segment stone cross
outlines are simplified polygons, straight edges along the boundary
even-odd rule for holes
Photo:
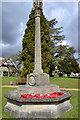
[[[40,27],[40,20],[42,5],[42,0],[33,0],[33,8],[35,11],[35,58],[34,71],[32,72],[37,73],[43,73],[41,61],[41,40]]]
[[[27,74],[27,86],[40,86],[49,85],[49,75],[45,73],[43,73],[41,59],[41,36],[40,32],[41,34],[40,29],[40,20],[41,12],[43,4],[42,0],[34,0],[33,3],[33,8],[35,12],[35,56],[34,69],[32,74],[31,72],[28,76]]]
[[[34,8],[39,7],[41,9],[43,9],[43,0],[33,0],[33,9],[36,9]]]

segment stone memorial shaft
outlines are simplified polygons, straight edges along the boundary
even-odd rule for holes
[[[40,26],[40,20],[42,5],[42,0],[34,0],[34,7],[33,5],[35,12],[35,62],[34,67],[35,65],[34,70],[34,72],[37,73],[42,73],[43,72],[42,68],[41,59],[41,39]]]
[[[49,85],[49,75],[45,73],[43,73],[41,59],[41,37],[40,26],[40,22],[41,12],[43,5],[43,1],[41,0],[34,0],[33,3],[33,8],[35,12],[35,56],[34,60],[35,58],[34,63],[34,69],[32,74],[31,72],[28,76],[27,74],[27,86],[40,86]]]

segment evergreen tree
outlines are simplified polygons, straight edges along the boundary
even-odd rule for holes
[[[50,40],[51,44],[51,48],[53,48],[57,47],[58,44],[58,46],[60,45],[57,43],[61,43],[64,39],[65,41],[65,36],[61,33],[63,32],[62,29],[64,27],[55,28],[57,27],[55,27],[58,22],[57,20],[56,22],[56,17],[55,19],[48,21],[50,33],[51,42]],[[53,50],[52,51],[53,53]]]
[[[24,66],[23,70],[21,74],[21,77],[23,77],[32,72],[33,72],[34,66],[34,59],[35,43],[35,23],[34,14],[34,10],[32,10],[30,15],[29,16],[29,20],[26,25],[27,25],[27,29],[26,27],[24,38],[23,36],[22,46],[23,50],[22,48],[22,59],[24,62]],[[42,68],[45,73],[49,73],[50,71],[51,66],[50,68],[52,58],[50,54],[50,41],[49,30],[49,26],[45,17],[43,14],[42,10],[41,13],[41,17],[40,21],[41,25],[40,23],[41,35],[41,48],[42,64]]]
[[[61,48],[59,44],[60,43],[64,40],[65,40],[65,36],[61,33],[63,32],[62,29],[63,27],[56,28],[56,23],[57,25],[58,21],[56,21],[56,17],[55,19],[51,19],[53,20],[48,21],[50,34],[50,53],[52,57],[52,60],[51,67],[52,65],[51,74],[53,70],[54,70],[58,63],[58,59],[60,59],[60,55],[59,58],[57,54],[59,54],[60,50],[59,48]],[[62,50],[64,47],[65,46],[62,46]],[[65,47],[67,47],[66,45]]]
[[[65,57],[73,59],[71,58],[74,58],[74,53],[76,52],[74,48],[75,47],[70,47],[67,45],[60,45],[59,47],[58,45],[55,51],[54,59],[56,62],[57,67],[58,65],[60,60],[64,59]]]
[[[58,22],[58,21],[55,20],[57,19],[54,19],[50,21],[47,20],[43,14],[42,10],[41,13],[40,23],[41,33],[41,48],[42,64],[42,68],[45,73],[49,73],[51,75],[53,70],[55,69],[55,65],[56,67],[57,65],[60,70],[60,65],[62,65],[63,68],[63,64],[60,63],[63,61],[64,64],[65,59],[69,59],[69,60],[73,58],[73,53],[74,55],[75,51],[73,47],[69,47],[68,45],[59,45],[59,43],[61,43],[64,39],[65,41],[65,37],[62,33],[62,27],[58,28],[55,27]],[[21,74],[21,77],[23,77],[32,72],[33,72],[34,66],[34,59],[35,43],[35,21],[34,10],[32,10],[30,15],[29,16],[29,20],[26,25],[27,27],[25,31],[25,34],[23,38],[22,45],[22,61],[24,61],[24,66],[23,70]],[[70,71],[69,69],[68,71]]]
[[[59,57],[57,66],[59,71],[66,73],[69,75],[72,73],[70,72],[79,73],[79,64],[77,63],[77,59],[74,58],[74,53],[77,51],[73,48],[75,47],[71,47],[67,46],[67,47],[64,46],[63,50],[61,45],[61,48],[58,50],[60,50],[58,54],[57,53],[58,58],[60,55],[60,59]]]
[[[67,73],[69,75],[72,73],[70,72],[79,73],[80,72],[79,68],[79,64],[77,62],[75,58],[71,58],[65,57],[65,58],[60,60],[58,66],[58,70],[62,72]]]
[[[52,56],[52,63],[55,65],[51,67],[56,67],[56,65],[58,69],[63,72],[69,74],[72,72],[79,72],[79,66],[75,58],[74,57],[74,53],[76,52],[74,48],[75,47],[70,47],[67,45],[60,45],[58,44],[65,40],[65,36],[61,33],[63,32],[62,29],[64,27],[57,28],[55,27],[58,22],[58,21],[55,20],[57,19],[52,19],[54,20],[48,21],[48,22],[50,30],[50,39],[51,37],[50,41],[51,47],[50,52]]]

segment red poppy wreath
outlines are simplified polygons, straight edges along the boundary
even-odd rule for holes
[[[56,92],[52,93],[50,95],[50,93],[45,95],[41,94],[27,94],[21,95],[21,97],[19,98],[25,99],[29,99],[33,98],[37,99],[50,98],[57,98],[59,96],[64,96],[64,93],[60,92]]]

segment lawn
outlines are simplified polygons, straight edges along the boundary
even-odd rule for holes
[[[14,77],[10,77],[4,76],[6,77],[0,78],[0,83],[2,80],[2,85],[10,85],[10,81],[13,81],[13,83],[16,83],[16,80],[20,78],[20,76],[16,77],[18,78]]]
[[[80,76],[79,78],[75,78],[74,76],[74,78],[66,77],[51,77],[50,80],[50,84],[55,84],[60,86],[60,88],[78,88],[79,87],[80,88],[78,85],[78,80],[79,82]],[[0,83],[2,80],[2,85],[9,85],[11,80],[12,81],[15,83],[16,83],[16,79],[19,79],[19,76],[18,78],[12,77],[4,77],[1,79],[0,77]]]
[[[78,81],[80,80],[80,76],[79,78],[72,77],[74,78],[66,77],[51,77],[50,80],[50,84],[54,84],[59,85],[60,88],[80,88],[80,86],[78,86]]]
[[[4,98],[4,94],[8,92],[8,91],[15,90],[15,88],[2,88],[2,118],[14,118],[14,117],[4,112],[4,106],[6,105],[7,101],[7,100],[8,99]]]
[[[60,78],[56,78],[52,77],[54,78],[50,78],[50,83],[52,84],[56,84],[60,86],[62,89],[62,87],[65,88],[78,88],[78,78],[66,78],[62,77]],[[66,118],[66,119],[67,120],[67,118],[74,118],[78,118],[78,106],[80,105],[78,105],[80,102],[78,100],[78,96],[80,92],[76,91],[69,91],[72,92],[74,94],[71,98],[71,104],[73,105],[73,109],[72,109],[68,112],[60,117],[62,120],[62,118]],[[15,118],[13,117],[8,114],[4,112],[4,107],[6,104],[7,103],[7,99],[6,98],[5,99],[3,95],[9,91],[16,89],[17,88],[8,88],[4,87],[6,88],[2,88],[2,117],[5,118]],[[10,81],[13,80],[15,84],[16,81],[16,78],[14,77],[7,78],[9,77],[4,77],[2,80],[2,85],[10,84]]]
[[[80,93],[80,92],[76,91],[69,91],[74,94],[73,95],[71,98],[71,103],[73,106],[73,108],[68,112],[60,117],[60,118],[79,118],[78,113],[78,109],[80,100],[79,102],[78,100],[78,96],[79,98],[78,93]],[[75,120],[76,120],[77,119],[75,119]]]

